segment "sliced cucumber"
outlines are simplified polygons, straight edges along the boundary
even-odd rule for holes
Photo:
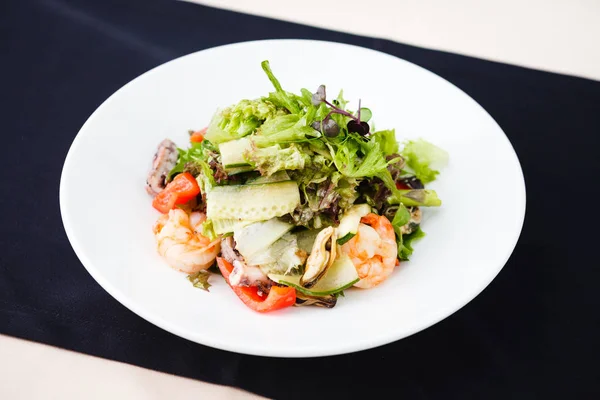
[[[269,176],[261,176],[250,180],[245,184],[262,184],[279,182],[291,180],[289,176],[285,170],[281,170],[283,171],[278,171],[273,174]]]
[[[303,288],[300,284],[300,275],[289,276],[285,275],[269,274],[268,277],[272,280],[278,283],[293,287],[297,290],[305,294],[313,296],[324,296],[339,292],[348,288],[357,283],[360,279],[357,273],[355,266],[347,255],[341,254],[339,258],[335,261],[322,278],[310,289]]]
[[[297,183],[293,181],[287,181],[268,184],[219,186],[212,188],[207,194],[207,218],[212,219],[234,219],[252,221],[263,221],[290,213],[300,204],[300,196]]]
[[[246,160],[244,156],[245,152],[251,149],[251,141],[247,138],[242,138],[240,139],[226,142],[219,144],[219,151],[221,154],[221,162],[226,170],[239,168],[242,167],[252,167],[251,163]]]
[[[288,274],[293,270],[303,265],[306,259],[306,255],[298,248],[297,239],[296,235],[288,232],[268,247],[262,250],[257,252],[253,255],[245,260],[249,265],[258,265],[262,271],[267,274],[271,273],[280,274]]]
[[[293,225],[282,221],[276,218],[267,221],[257,222],[238,229],[234,230],[234,237],[236,244],[236,248],[247,261],[258,253],[266,249],[292,229]]]
[[[299,248],[305,251],[310,254],[317,235],[318,235],[319,231],[318,229],[306,229],[308,230],[303,230],[297,233],[297,240]]]
[[[212,219],[213,228],[214,232],[218,235],[235,232],[233,230],[239,229],[254,222],[251,221],[241,220],[237,219]]]
[[[227,174],[230,175],[234,175],[246,172],[253,171],[255,167],[251,166],[246,166],[244,167],[239,167],[226,169]]]
[[[365,216],[371,212],[371,207],[367,204],[358,204],[351,207],[344,213],[340,221],[338,228],[338,244],[344,244],[356,235],[361,218]]]

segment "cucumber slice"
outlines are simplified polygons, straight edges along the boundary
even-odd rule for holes
[[[255,254],[244,260],[250,265],[257,265],[266,274],[272,273],[279,274],[288,274],[293,270],[303,265],[306,259],[298,247],[296,235],[288,232],[271,245],[264,249],[255,253]]]
[[[239,229],[243,227],[253,223],[252,221],[248,221],[236,219],[212,219],[213,228],[214,232],[218,235],[235,232],[233,230]]]
[[[282,216],[291,212],[300,204],[300,196],[297,183],[293,181],[286,181],[269,184],[218,186],[212,188],[207,194],[207,218],[212,219],[234,219],[252,221],[262,221]]]
[[[293,287],[297,290],[307,295],[316,296],[324,296],[339,292],[348,288],[357,283],[360,279],[357,273],[355,266],[347,255],[341,254],[340,256],[327,271],[325,275],[310,289],[303,288],[300,284],[300,275],[291,276],[274,274],[269,274],[268,277],[272,280],[278,283]]]
[[[340,221],[338,228],[338,244],[344,244],[356,235],[361,218],[365,216],[371,212],[371,207],[367,204],[358,204],[351,207],[344,213]]]
[[[309,254],[311,253],[316,237],[320,231],[317,229],[311,229],[309,230],[304,230],[297,233],[297,239],[299,248],[305,251]]]
[[[244,156],[245,152],[251,149],[251,141],[247,138],[242,138],[240,139],[226,142],[219,144],[219,151],[221,154],[221,162],[226,170],[239,168],[242,167],[252,167],[251,163],[246,160]]]
[[[286,171],[279,171],[269,176],[264,176],[266,177],[261,176],[250,180],[245,183],[247,184],[262,184],[279,182],[284,181],[288,181],[291,179],[290,178]]]
[[[230,175],[234,175],[245,172],[253,171],[254,169],[254,167],[250,166],[246,166],[244,167],[239,167],[226,169],[227,174]]]
[[[253,223],[244,227],[234,230],[234,237],[236,244],[236,248],[246,260],[250,260],[256,254],[266,249],[291,230],[294,226],[275,218],[266,221]]]

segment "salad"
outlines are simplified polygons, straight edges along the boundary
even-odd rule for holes
[[[185,273],[195,287],[208,290],[210,280],[224,278],[235,294],[250,308],[261,313],[292,306],[312,305],[333,308],[346,289],[353,287],[368,289],[381,284],[413,253],[412,242],[424,236],[421,226],[423,207],[436,207],[442,204],[436,192],[423,186],[435,179],[448,157],[445,151],[423,140],[411,140],[398,144],[394,130],[374,130],[371,110],[358,104],[353,108],[340,91],[336,98],[329,97],[323,84],[314,92],[303,88],[298,94],[285,91],[272,72],[268,60],[260,64],[275,90],[256,100],[246,100],[217,111],[206,128],[190,132],[190,145],[184,150],[167,138],[159,144],[146,183],[153,207],[161,213],[153,228],[159,253],[170,266]]]

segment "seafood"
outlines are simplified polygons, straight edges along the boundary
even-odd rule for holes
[[[296,292],[296,301],[295,306],[308,306],[312,305],[320,307],[328,308],[332,308],[336,305],[337,301],[336,297],[332,295],[320,296],[312,296],[306,295],[300,292]]]
[[[157,243],[158,252],[167,262],[172,267],[186,273],[191,274],[209,268],[213,263],[220,250],[220,239],[212,241],[202,235],[198,231],[200,226],[206,217],[203,213],[197,212],[187,213],[183,210],[176,208],[163,215],[158,219],[153,228]]]
[[[167,176],[171,170],[176,164],[178,160],[178,153],[176,144],[168,139],[164,139],[159,145],[157,150],[153,158],[151,169],[147,177],[146,184],[146,191],[152,196],[154,196],[162,191],[166,186],[166,180]]]
[[[335,260],[336,256],[337,240],[337,236],[336,229],[332,227],[328,227],[320,231],[318,234],[313,245],[311,253],[306,261],[305,271],[299,283],[304,287],[309,288],[313,286],[325,273]]]
[[[354,264],[360,279],[354,286],[361,288],[370,288],[376,286],[386,280],[393,270],[396,265],[397,255],[397,245],[393,228],[389,220],[385,217],[371,213],[362,218],[356,235],[341,247],[342,252],[348,255]]]
[[[268,278],[258,266],[251,265],[247,265],[244,259],[235,248],[235,243],[232,237],[227,237],[222,239],[221,246],[222,257],[227,261],[232,264],[234,268],[229,277],[229,283],[234,286],[259,286],[264,291],[268,291],[271,282]]]
[[[403,235],[412,233],[420,225],[422,217],[421,211],[419,207],[410,207],[408,209],[410,213],[410,219],[408,223],[401,227],[401,232]]]

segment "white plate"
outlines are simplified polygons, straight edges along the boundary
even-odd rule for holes
[[[485,288],[505,264],[519,237],[525,213],[525,185],[518,159],[505,134],[485,110],[463,92],[440,77],[409,62],[378,52],[344,44],[298,40],[276,40],[233,44],[194,53],[159,66],[128,83],[103,103],[81,128],[66,158],[61,180],[60,205],[66,233],[81,262],[104,289],[135,313],[164,329],[195,342],[222,349],[249,354],[286,357],[322,356],[358,351],[398,340],[428,327],[457,311]],[[383,285],[369,291],[349,290],[333,309],[293,308],[265,315],[253,312],[240,301],[219,276],[212,277],[210,293],[192,287],[184,275],[171,269],[158,257],[151,228],[158,215],[144,189],[146,175],[157,143],[168,136],[181,146],[187,146],[187,130],[205,127],[216,108],[234,103],[243,98],[256,98],[273,90],[259,63],[269,58],[273,71],[288,92],[325,84],[331,97],[341,88],[354,107],[360,96],[363,106],[371,108],[377,129],[396,128],[399,140],[422,137],[448,150],[451,162],[431,188],[436,189],[444,204],[440,209],[425,209],[423,228],[428,235],[416,245],[411,262],[403,263]]]

